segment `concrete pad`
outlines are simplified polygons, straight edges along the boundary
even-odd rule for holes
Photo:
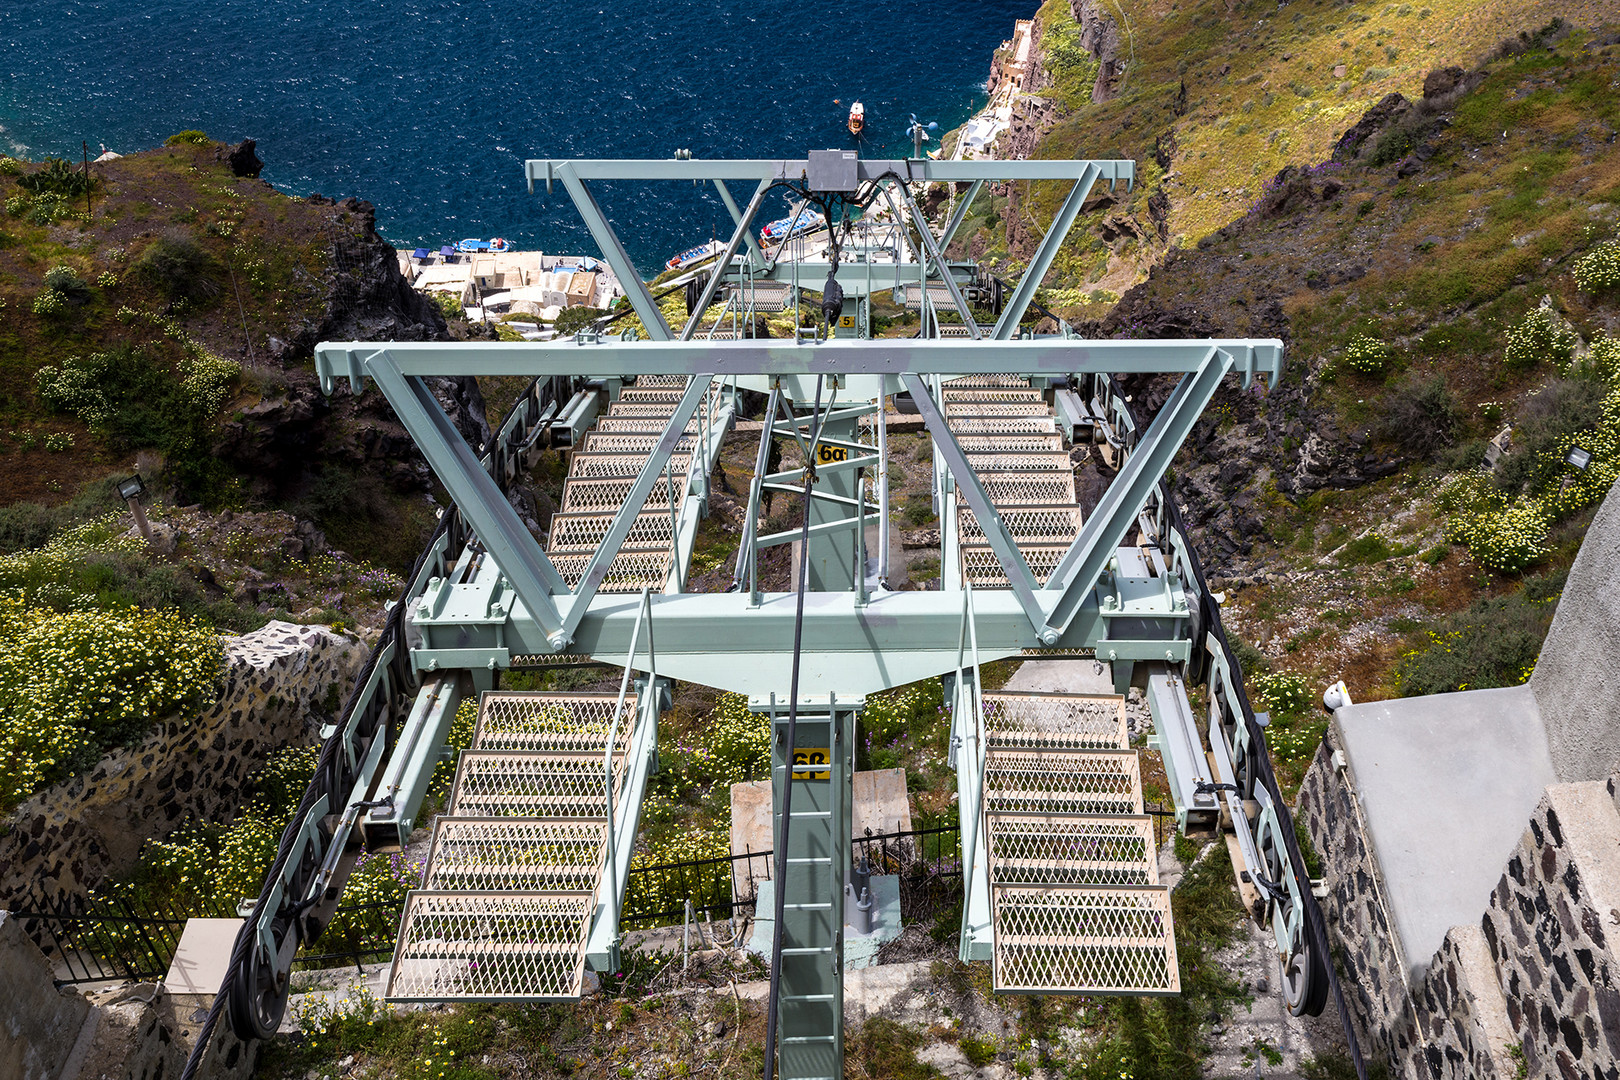
[[[1024,662],[1008,681],[1004,689],[1011,691],[1112,695],[1115,691],[1111,665],[1088,659],[1064,659],[1060,660],[1033,660]]]
[[[854,837],[911,831],[912,825],[904,769],[857,771],[853,776],[852,832]],[[732,855],[769,852],[774,846],[772,793],[770,780],[732,784],[730,837]],[[748,861],[733,863],[733,896],[748,896]],[[756,876],[761,868],[755,864]]]
[[[186,923],[164,982],[170,994],[197,994],[212,997],[218,993],[225,978],[236,939],[244,920],[237,918],[189,918]]]
[[[873,930],[869,933],[861,933],[856,928],[856,899],[847,887],[845,891],[844,967],[852,970],[875,965],[877,952],[882,944],[899,936],[902,929],[898,877],[894,875],[874,875],[868,880],[873,907]],[[759,882],[755,913],[747,946],[748,950],[767,959],[771,956],[774,930],[774,881]]]
[[[1392,922],[1411,981],[1421,978],[1452,926],[1475,923],[1546,787],[1556,781],[1541,715],[1529,687],[1523,686],[1365,703],[1338,709],[1333,722],[1345,754],[1383,884]]]

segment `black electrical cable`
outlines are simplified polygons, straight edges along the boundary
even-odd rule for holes
[[[780,1008],[782,941],[782,927],[785,910],[785,883],[790,821],[801,653],[803,619],[807,586],[809,558],[808,546],[814,463],[808,455],[804,464],[805,474],[803,521],[801,534],[787,733],[783,754],[786,777],[783,788],[782,821],[776,858],[770,989],[766,1026],[764,1080],[772,1080],[775,1071],[777,1032]],[[820,408],[823,376],[818,376],[815,400],[815,421],[809,445],[813,449],[819,440],[823,421]]]

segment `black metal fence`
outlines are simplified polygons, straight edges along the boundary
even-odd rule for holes
[[[202,904],[185,910],[117,891],[82,901],[24,901],[10,914],[45,954],[59,984],[162,979],[169,969],[189,917],[237,918],[237,913],[224,904]],[[628,931],[681,923],[689,900],[699,919],[716,920],[753,912],[760,882],[772,877],[773,851],[745,852],[738,855],[632,868],[620,927]],[[949,826],[857,837],[852,842],[854,859],[865,858],[875,874],[895,874],[901,878],[902,913],[909,919],[929,913],[961,888],[960,827]],[[402,905],[392,901],[340,906],[326,933],[294,961],[297,968],[326,968],[391,958]]]

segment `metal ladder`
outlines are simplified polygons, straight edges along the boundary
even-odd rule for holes
[[[790,753],[786,745],[787,715],[774,696],[767,707],[772,714],[774,825],[776,850],[785,852],[783,873],[773,885],[781,890],[781,923],[773,929],[781,938],[776,1075],[784,1080],[836,1080],[843,1076],[842,974],[845,914],[845,882],[850,860],[852,817],[850,797],[853,762],[854,709],[829,695],[818,702],[801,703],[796,723],[796,745]],[[791,757],[793,790],[784,850],[782,804]]]

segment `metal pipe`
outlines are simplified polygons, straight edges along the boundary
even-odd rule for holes
[[[879,534],[880,545],[878,574],[880,587],[889,590],[890,556],[889,464],[888,458],[884,399],[880,396],[876,415],[879,462],[878,472]]]
[[[743,575],[746,557],[751,554],[758,529],[758,517],[760,509],[761,486],[768,463],[770,446],[773,440],[774,422],[780,390],[778,386],[773,386],[769,397],[756,458],[754,473],[751,480],[746,519],[734,574],[734,587],[739,586]],[[751,588],[751,594],[757,595],[757,588]]]

